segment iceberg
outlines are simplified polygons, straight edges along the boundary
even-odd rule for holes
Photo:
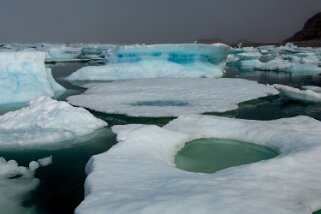
[[[34,178],[33,176],[35,172],[40,166],[39,160],[37,161],[32,161],[29,163],[29,167],[19,166],[17,162],[13,160],[6,161],[4,158],[0,157],[0,204],[2,213],[19,214],[21,213],[32,214],[36,211],[35,207],[25,206],[24,207],[22,203],[27,199],[28,194],[32,191],[37,187],[39,183],[39,179]],[[51,158],[44,158],[41,160],[51,160]],[[50,161],[47,165],[51,163]]]
[[[91,66],[83,67],[66,78],[71,81],[104,80],[130,79],[149,78],[162,78],[205,77],[220,77],[223,75],[226,62],[226,58],[231,49],[230,47],[223,44],[214,44],[210,45],[200,44],[166,44],[162,45],[137,45],[112,47],[108,53],[107,64],[102,66]]]
[[[53,144],[56,142],[71,139],[77,136],[80,136],[88,134],[99,128],[106,126],[108,123],[96,118],[83,108],[74,107],[63,101],[57,101],[47,97],[40,97],[31,101],[29,106],[16,111],[9,112],[1,116],[0,117],[0,149],[17,149],[29,147],[39,147],[43,145]],[[40,161],[44,164],[49,161],[43,160],[45,161]]]
[[[193,213],[212,214],[214,210],[216,214],[233,214],[237,213],[259,214],[309,214],[321,208],[321,164],[321,141],[321,123],[311,118],[302,116],[270,121],[259,121],[199,115],[186,115],[174,120],[162,128],[152,125],[144,125],[134,124],[122,126],[115,126],[111,129],[117,134],[118,143],[106,152],[92,157],[85,168],[88,175],[85,185],[85,199],[76,209],[75,214],[108,213],[165,213]],[[271,159],[249,164],[224,169],[213,174],[195,173],[184,171],[175,167],[174,157],[179,150],[184,147],[185,143],[199,138],[210,138],[231,139],[263,145],[280,151],[280,155]]]
[[[96,111],[113,114],[123,114],[131,116],[158,117],[177,116],[182,114],[186,114],[212,112],[223,112],[236,109],[238,108],[238,103],[279,93],[272,87],[259,84],[253,81],[238,79],[232,79],[224,78],[218,79],[204,78],[186,79],[149,79],[116,81],[110,83],[88,84],[89,89],[83,94],[68,97],[67,101],[73,105],[85,107]]]
[[[9,52],[0,52],[0,90],[1,94],[0,99],[0,105],[15,103],[26,102],[36,97],[41,96],[48,96],[52,97],[65,91],[65,89],[56,82],[52,77],[51,70],[45,67],[45,62],[46,54],[42,52],[27,51]]]
[[[316,86],[302,86],[303,90],[289,86],[285,85],[275,84],[274,87],[281,93],[279,94],[289,99],[295,100],[297,101],[301,101],[309,103],[321,103],[321,88]]]

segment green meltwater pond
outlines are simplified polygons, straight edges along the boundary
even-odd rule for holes
[[[213,173],[220,170],[231,167],[246,164],[257,162],[263,160],[270,159],[277,156],[278,152],[270,148],[260,145],[234,140],[226,139],[222,139],[210,138],[208,139],[198,139],[187,143],[183,149],[178,152],[175,158],[175,161],[177,168],[187,171],[196,172],[209,173]]]

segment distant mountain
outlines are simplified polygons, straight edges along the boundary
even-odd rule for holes
[[[216,43],[218,42],[227,44],[231,46],[235,47],[240,43],[242,43],[242,46],[253,46],[255,47],[265,45],[283,45],[287,43],[287,42],[291,42],[301,47],[321,47],[321,12],[319,12],[312,17],[308,19],[304,25],[303,29],[295,34],[291,37],[283,41],[267,42],[258,42],[245,40],[245,39],[232,42],[228,42],[221,39],[215,38],[217,39],[199,39],[194,42],[201,43]]]
[[[284,41],[287,42],[306,41],[321,41],[321,12],[320,12],[315,15],[307,20],[307,21],[304,25],[303,29],[295,34],[291,37]]]

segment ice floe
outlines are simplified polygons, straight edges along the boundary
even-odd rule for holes
[[[85,199],[76,210],[76,214],[97,213],[199,213],[233,214],[237,213],[258,214],[309,214],[321,208],[321,155],[321,123],[311,118],[302,116],[271,121],[257,121],[199,115],[186,115],[178,118],[162,128],[152,125],[129,125],[112,127],[117,134],[118,143],[106,152],[92,157],[85,168],[88,175],[85,185]],[[175,168],[174,158],[178,150],[184,147],[185,143],[194,139],[212,138],[233,139],[263,145],[278,150],[280,155],[271,159],[250,164],[224,169],[213,174],[193,173]]]
[[[214,79],[202,78],[200,79],[148,79],[119,81],[102,84],[89,84],[89,88],[84,94],[72,96],[67,98],[68,102],[74,105],[81,106],[101,112],[116,114],[124,114],[132,116],[146,116],[150,117],[177,116],[183,114],[211,112],[224,112],[230,110],[238,109],[238,103],[258,98],[277,94],[277,91],[272,87],[259,84],[255,82],[241,79]]]
[[[121,46],[110,48],[111,51],[106,56],[108,63],[102,66],[92,66],[84,67],[71,74],[67,79],[73,81],[96,80],[138,79],[141,78],[166,78],[170,77],[174,78],[193,77],[220,77],[223,75],[227,54],[231,51],[231,47],[221,44],[214,44],[210,45],[202,44],[165,44],[163,45],[141,45]]]
[[[0,105],[5,104],[13,103],[26,102],[36,97],[41,96],[48,96],[52,97],[56,94],[62,93],[66,90],[61,86],[53,79],[50,69],[46,68],[44,63],[45,63],[46,54],[42,52],[26,51],[21,51],[19,52],[0,52],[0,90],[1,94],[0,99]]]
[[[274,87],[281,93],[279,94],[289,99],[306,102],[309,103],[321,103],[321,88],[316,86],[302,86],[303,90],[289,86],[285,85],[275,84]]]
[[[32,161],[29,163],[29,167],[19,166],[15,160],[11,160],[7,161],[3,158],[0,157],[0,199],[1,213],[19,214],[22,213],[31,214],[35,213],[35,207],[23,206],[23,202],[27,199],[29,194],[37,187],[39,183],[39,179],[33,177],[35,171],[41,164],[36,161]]]
[[[46,145],[60,141],[71,139],[77,136],[85,135],[90,133],[97,129],[107,125],[104,121],[96,118],[86,110],[82,108],[73,107],[66,102],[54,100],[48,97],[40,97],[31,101],[29,106],[16,111],[9,112],[1,116],[0,117],[0,149],[13,148],[21,148],[36,146]],[[44,160],[39,162],[42,164],[48,163],[49,160]]]

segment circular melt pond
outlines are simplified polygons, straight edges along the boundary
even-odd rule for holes
[[[187,171],[196,172],[209,173],[213,173],[220,170],[231,167],[246,164],[252,163],[272,158],[278,155],[278,152],[270,148],[260,145],[234,140],[226,139],[222,139],[210,138],[208,139],[199,139],[186,143],[185,147],[176,154],[175,161],[177,168]]]

